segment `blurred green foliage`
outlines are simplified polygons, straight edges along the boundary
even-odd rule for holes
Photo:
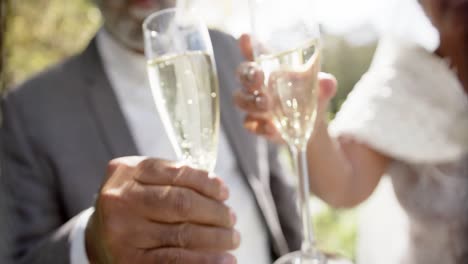
[[[349,43],[341,36],[324,35],[324,54],[323,71],[332,73],[338,79],[338,87],[337,94],[331,103],[330,110],[332,117],[339,109],[348,94],[361,77],[368,69],[376,48],[376,41],[367,45],[356,46]]]
[[[9,4],[9,0],[2,0],[4,1],[0,1],[0,93],[6,85],[6,73],[5,69],[6,55],[5,40],[4,40],[6,28],[7,16],[8,12],[7,12]]]
[[[316,234],[319,248],[323,249],[326,252],[330,252],[354,261],[356,256],[357,226],[357,214],[356,210],[335,210],[323,204],[318,212],[313,217]],[[313,203],[317,204],[321,204],[321,202],[313,198]]]
[[[7,64],[6,71],[9,85],[17,84],[51,64],[55,63],[66,57],[71,55],[82,49],[100,25],[100,15],[98,10],[94,6],[91,0],[14,0],[10,2],[10,12],[6,37],[6,52]]]
[[[23,81],[32,75],[57,62],[82,50],[100,26],[101,20],[99,12],[90,0],[12,0],[10,4],[10,11],[8,15],[8,27],[6,33],[6,82],[10,87]],[[325,41],[323,70],[334,74],[339,81],[338,93],[331,106],[331,116],[337,111],[349,92],[368,67],[375,49],[375,44],[356,47],[349,44],[340,36],[326,36]],[[321,209],[314,217],[319,246],[327,251],[339,253],[351,259],[355,258],[356,225],[357,219],[355,211],[337,211],[321,205]],[[319,200],[314,199],[314,204],[321,204]]]

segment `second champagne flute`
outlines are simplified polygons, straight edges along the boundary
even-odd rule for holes
[[[298,178],[298,190],[304,239],[301,250],[284,256],[275,262],[275,264],[323,264],[327,262],[325,256],[317,249],[313,229],[309,204],[310,194],[306,154],[307,144],[314,127],[317,113],[318,75],[320,68],[320,40],[319,27],[313,16],[313,6],[310,0],[250,0],[251,18],[253,33],[253,48],[256,61],[265,73],[264,91],[271,100],[273,106],[271,114],[276,127],[289,147],[294,163]]]
[[[219,111],[218,82],[212,46],[207,27],[201,20],[180,9],[173,8],[160,11],[148,17],[143,24],[145,43],[145,54],[147,58],[150,83],[155,103],[167,133],[178,157],[190,166],[212,172],[215,166],[217,151],[219,124]]]

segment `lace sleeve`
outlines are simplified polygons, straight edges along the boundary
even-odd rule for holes
[[[329,132],[334,136],[348,136],[373,148],[378,151],[395,159],[415,163],[428,163],[450,161],[458,158],[468,150],[468,100],[457,78],[444,61],[422,49],[413,47],[390,47],[386,44],[379,48],[370,71],[362,78],[348,97],[337,116],[330,125]]]

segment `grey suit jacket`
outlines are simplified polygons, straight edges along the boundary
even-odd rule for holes
[[[103,181],[108,161],[118,156],[138,155],[138,151],[103,67],[94,40],[83,53],[34,78],[3,97],[3,124],[1,129],[2,155],[0,192],[2,224],[1,240],[7,241],[7,249],[3,248],[3,255],[10,263],[69,263],[69,234],[74,222],[73,217],[93,205],[96,194]],[[231,97],[232,92],[239,87],[234,72],[243,59],[236,42],[231,36],[212,30],[211,35],[219,75],[222,124],[237,158],[238,165],[256,198],[270,232],[273,253],[277,256],[300,247],[300,222],[296,210],[294,193],[278,160],[276,148],[246,132],[242,126],[243,115],[234,108]]]

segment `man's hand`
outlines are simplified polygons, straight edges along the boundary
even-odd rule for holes
[[[238,247],[240,242],[239,233],[233,229],[236,219],[234,213],[223,203],[229,196],[227,188],[219,178],[210,178],[207,172],[163,160],[138,157],[127,157],[111,161],[108,170],[108,177],[99,194],[95,208],[95,212],[91,218],[86,231],[86,246],[91,263],[177,263],[236,264],[235,258],[226,252]]]

